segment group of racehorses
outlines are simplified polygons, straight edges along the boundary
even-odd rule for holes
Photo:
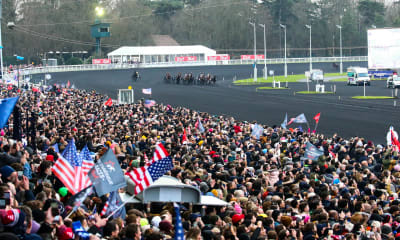
[[[176,76],[172,76],[168,71],[164,77],[164,83],[173,84],[194,85],[215,85],[217,80],[215,75],[201,73],[196,77],[191,73],[186,73],[183,75],[179,72]]]

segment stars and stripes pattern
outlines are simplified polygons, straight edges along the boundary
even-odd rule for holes
[[[175,228],[175,234],[174,239],[177,240],[184,240],[184,231],[182,221],[182,219],[180,215],[180,206],[176,203],[174,203],[174,208],[176,217]]]
[[[173,164],[172,159],[166,151],[164,152],[165,149],[160,142],[156,147],[155,155],[153,159],[154,162],[151,165],[138,168],[126,173],[135,184],[136,185],[134,190],[136,195],[141,192],[146,188],[149,187],[152,183],[162,176],[167,172],[173,168]]]
[[[100,216],[104,216],[107,212],[109,205],[109,201],[108,199],[104,206],[100,214]]]
[[[108,199],[103,208],[103,209],[100,214],[101,216],[105,216],[109,215],[113,213],[112,217],[117,218],[121,217],[123,219],[125,219],[126,214],[126,210],[125,207],[121,207],[119,210],[114,213],[113,212],[120,207],[124,203],[120,197],[118,191],[114,191],[110,193]]]
[[[79,155],[79,156],[82,160],[82,169],[84,174],[87,175],[87,174],[94,165],[94,162],[90,154],[90,152],[86,144],[85,146],[81,151]]]
[[[156,146],[153,156],[152,160],[151,162],[147,161],[146,164],[148,166],[149,166],[153,163],[168,156],[169,155],[167,151],[161,143],[157,143]],[[145,161],[147,156],[145,154]]]
[[[144,153],[144,159],[145,165],[150,165],[149,159],[146,153]]]
[[[52,171],[68,189],[72,194],[76,193],[91,185],[90,179],[87,176],[82,168],[82,164],[83,160],[78,154],[75,146],[74,141],[70,141],[64,151],[55,164],[52,168]]]
[[[59,154],[58,159],[52,168],[52,171],[55,176],[60,180],[71,193],[74,194],[76,193],[74,183],[75,175],[74,168],[69,161],[64,158],[61,154]]]

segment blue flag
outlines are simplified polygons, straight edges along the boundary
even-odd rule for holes
[[[309,142],[307,142],[306,145],[306,150],[304,156],[305,158],[313,160],[313,161],[317,161],[319,157],[320,156],[324,153],[323,151],[319,149],[314,145]]]
[[[287,113],[286,113],[283,123],[281,125],[282,128],[285,129],[286,129],[287,124],[288,122],[287,117]]]
[[[113,153],[111,149],[109,149],[94,166],[88,173],[89,178],[92,182],[98,196],[102,196],[108,193],[118,190],[118,189],[126,186],[126,183],[123,172],[118,161]]]
[[[106,216],[107,216],[113,212],[123,204],[125,203],[121,200],[119,193],[117,192],[119,191],[114,191],[110,193],[108,201],[108,207],[106,210],[105,214],[102,214]],[[113,218],[117,218],[122,217],[120,218],[125,219],[126,215],[126,212],[125,207],[123,207],[113,214]]]
[[[307,120],[304,114],[305,113],[303,113],[299,115],[294,119],[293,120],[294,123],[307,123]]]
[[[57,143],[52,146],[54,149],[56,153],[60,153],[59,150],[58,144]]]
[[[16,97],[12,98],[0,99],[0,129],[4,127],[7,122],[10,115],[13,110],[15,105],[18,100],[19,97]]]
[[[72,223],[72,225],[73,231],[75,235],[79,236],[78,240],[79,239],[86,240],[86,239],[90,239],[90,235],[92,235],[86,231],[82,226],[80,221],[76,221]]]
[[[184,240],[184,231],[182,223],[182,219],[180,215],[180,206],[176,203],[174,203],[174,208],[176,217],[175,228],[175,235],[174,239],[177,240]]]
[[[264,130],[262,126],[258,124],[254,124],[251,135],[256,137],[257,140],[259,140]]]

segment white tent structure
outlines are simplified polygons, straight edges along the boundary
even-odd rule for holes
[[[168,176],[162,176],[151,185],[142,192],[134,197],[132,195],[134,187],[134,183],[127,176],[126,178],[128,186],[126,193],[120,194],[121,198],[124,202],[133,203],[139,203],[162,202],[180,202],[191,203],[195,205],[220,206],[224,206],[228,205],[228,203],[220,199],[213,196],[207,196],[201,195],[200,190],[197,188],[180,182],[175,178]]]
[[[111,59],[112,63],[138,63],[138,62],[147,64],[162,63],[187,62],[194,62],[199,63],[207,61],[207,56],[216,56],[216,51],[201,45],[191,45],[189,46],[152,46],[136,47],[124,46],[117,49],[107,54],[109,59]]]

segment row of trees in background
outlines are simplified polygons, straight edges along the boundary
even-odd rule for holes
[[[367,55],[367,29],[374,27],[400,27],[400,4],[395,3],[387,8],[382,3],[372,0],[321,0],[317,1],[305,0],[162,0],[158,1],[140,0],[111,0],[100,2],[106,11],[103,21],[111,23],[111,37],[102,40],[102,52],[107,53],[121,46],[145,46],[154,44],[150,35],[157,34],[169,35],[182,45],[199,44],[236,56],[243,54],[252,54],[253,46],[253,28],[249,25],[249,21],[266,24],[268,58],[283,57],[283,32],[278,25],[284,23],[287,27],[287,37],[288,57],[308,57],[309,36],[305,24],[312,24],[313,56],[339,56],[339,31],[335,25],[342,25],[343,47],[343,55]],[[90,26],[95,20],[95,7],[99,5],[98,0],[72,1],[50,0],[41,2],[31,1],[3,0],[3,17],[2,21],[4,54],[8,56],[18,55],[25,56],[26,61],[39,63],[41,59],[48,57],[60,57],[59,64],[68,62],[74,52],[87,51],[86,54],[74,55],[80,59],[89,59],[94,53],[94,40],[90,35]],[[257,46],[259,53],[263,54],[263,35],[262,28],[257,29]],[[15,29],[6,29],[7,22],[15,22]]]

